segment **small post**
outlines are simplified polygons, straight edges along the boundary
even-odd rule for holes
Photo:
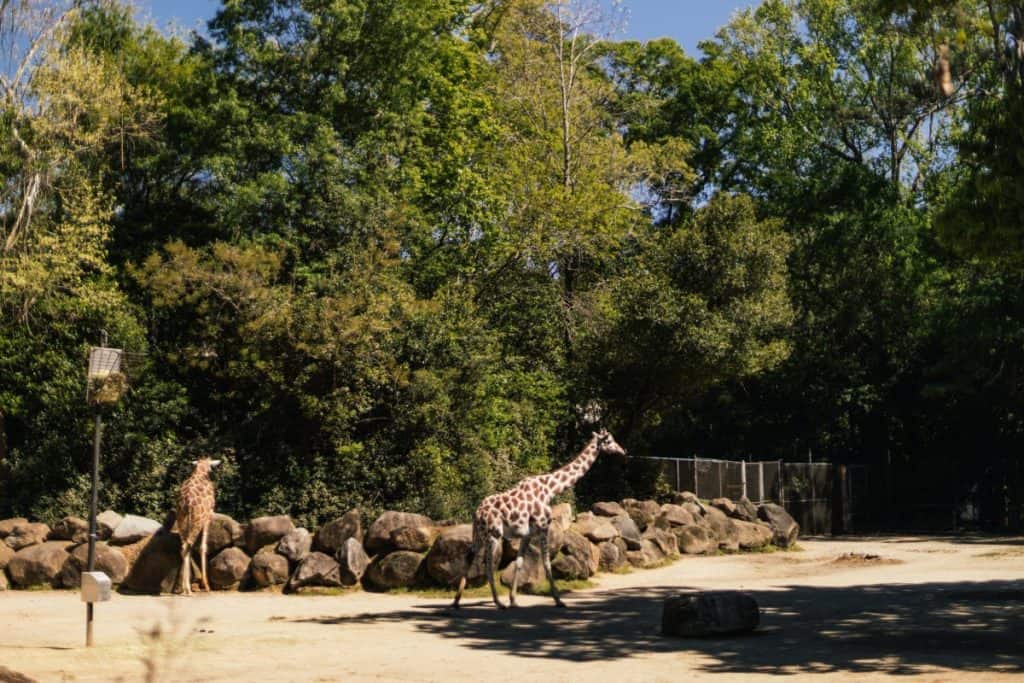
[[[91,479],[91,493],[89,519],[88,551],[87,558],[87,571],[92,573],[95,569],[95,558],[97,534],[98,481],[98,474],[102,427],[102,415],[100,405],[94,406],[94,430]],[[87,602],[86,641],[87,648],[93,646],[93,626],[94,610],[92,602]],[[100,347],[106,347],[108,339],[106,330],[100,330],[101,336]]]
[[[747,474],[746,469],[747,463],[745,459],[741,462],[741,479],[742,497],[747,498]]]
[[[763,504],[764,500],[764,473],[763,468],[764,462],[759,460],[758,465],[759,489],[759,497],[758,502]]]
[[[698,481],[699,459],[695,453],[693,460],[694,466],[694,491],[695,496],[699,497],[698,486]]]
[[[679,457],[675,459],[676,480],[676,484],[675,491],[681,491],[681,488],[680,463]]]

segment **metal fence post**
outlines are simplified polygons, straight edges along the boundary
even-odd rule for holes
[[[676,469],[676,484],[675,488],[676,492],[681,491],[680,463],[680,459],[675,459]]]
[[[758,463],[759,491],[758,503],[764,503],[764,481],[763,460]]]
[[[724,463],[720,460],[718,463],[718,469],[719,491],[719,497],[724,497],[724,480],[723,467]]]
[[[694,491],[695,496],[699,497],[698,484],[699,458],[695,454],[693,459],[694,473]]]
[[[745,460],[741,464],[741,479],[742,497],[747,498],[747,464]]]

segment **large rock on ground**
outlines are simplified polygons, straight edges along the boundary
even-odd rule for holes
[[[706,507],[706,513],[704,519],[709,523],[714,534],[718,541],[719,547],[724,550],[733,551],[739,551],[739,535],[734,520],[728,517],[720,509],[713,507]]]
[[[655,519],[655,525],[664,528],[694,525],[696,520],[689,510],[678,505],[672,504],[666,504],[662,506],[660,515]]]
[[[15,555],[15,551],[5,544],[0,542],[0,571],[1,573]]]
[[[430,527],[435,526],[434,522],[429,518],[421,514],[392,511],[386,511],[372,523],[367,532],[364,547],[368,554],[373,555],[385,553],[393,549],[391,538],[392,532],[403,527]]]
[[[285,584],[289,579],[289,562],[285,557],[274,552],[266,550],[262,550],[253,557],[249,566],[249,571],[254,585],[261,588]]]
[[[729,517],[734,518],[736,517],[736,504],[728,498],[720,497],[719,498],[715,498],[710,501],[711,506],[717,508]]]
[[[9,589],[9,582],[7,578],[6,572],[0,570],[0,593]],[[2,670],[1,666],[0,670]]]
[[[16,525],[4,540],[5,544],[15,551],[34,545],[43,543],[47,538],[50,532],[50,527],[42,523],[32,523],[28,522]]]
[[[578,516],[576,521],[570,528],[577,533],[581,534],[595,544],[611,540],[619,535],[619,531],[611,522],[608,517],[600,517],[590,513],[583,513]]]
[[[370,563],[370,559],[366,553],[361,543],[354,537],[349,537],[337,552],[336,559],[339,564],[339,574],[342,584],[348,586],[357,585],[365,573]]]
[[[281,538],[276,547],[276,552],[290,561],[296,563],[301,562],[311,551],[314,539],[313,535],[305,528],[300,527],[290,531]]]
[[[221,551],[208,562],[208,579],[211,589],[218,590],[232,590],[237,588],[246,577],[250,567],[251,559],[242,549],[235,547],[230,547]]]
[[[0,520],[0,539],[4,539],[13,532],[14,528],[20,525],[29,523],[27,519],[23,517],[17,517],[15,518],[11,518]]]
[[[754,550],[762,548],[770,544],[772,540],[772,531],[771,527],[763,523],[753,523],[737,519],[733,521],[738,531],[738,541],[740,549],[745,550]]]
[[[683,491],[681,492],[677,492],[673,497],[673,503],[679,505],[683,505],[690,502],[700,510],[701,514],[704,514],[706,507],[694,493],[689,491]]]
[[[315,549],[330,555],[336,554],[344,545],[349,538],[354,538],[361,543],[363,539],[363,531],[360,512],[357,508],[349,511],[339,518],[331,521],[321,527],[316,533],[314,541]]]
[[[568,563],[568,561],[562,563],[564,570],[559,578],[573,578],[586,579],[598,571],[599,563],[599,555],[591,542],[584,536],[570,529],[564,535],[562,549],[563,558],[571,558],[574,562]],[[553,570],[558,562],[554,560],[552,564]],[[573,571],[568,571],[570,563]],[[556,576],[560,576],[558,572],[554,572]]]
[[[598,549],[600,554],[599,563],[599,567],[600,571],[611,572],[618,570],[629,563],[626,556],[627,549],[623,539],[614,539],[619,542],[610,541],[599,544]]]
[[[424,559],[423,554],[410,551],[398,550],[376,558],[369,565],[363,577],[364,583],[374,588],[384,590],[410,586],[417,582]]]
[[[96,543],[95,550],[95,570],[105,572],[115,586],[122,583],[127,575],[128,569],[128,562],[124,554],[118,549],[101,541]],[[88,562],[88,543],[82,543],[71,550],[69,560],[62,569],[61,582],[63,586],[70,588],[78,587],[81,583],[80,579],[81,573],[87,570]]]
[[[623,506],[641,531],[645,531],[648,526],[652,525],[661,511],[660,507],[655,501],[651,500],[640,501],[633,499],[627,499],[623,501]]]
[[[181,560],[180,556],[181,542],[178,534],[163,530],[152,536],[122,547],[121,550],[124,554],[129,566],[128,573],[121,585],[121,591],[131,593],[156,594],[172,592],[176,587]]]
[[[88,532],[89,524],[87,520],[74,516],[66,516],[54,525],[48,536],[49,540],[61,540],[72,541],[76,543],[84,543],[88,541]]]
[[[340,587],[342,585],[340,577],[340,568],[337,561],[323,553],[316,551],[308,554],[298,566],[288,585],[288,590],[295,590],[302,587],[311,586]]]
[[[245,528],[245,544],[250,554],[254,554],[267,545],[278,543],[285,535],[296,528],[292,520],[288,515],[276,515],[259,517],[251,520]]]
[[[641,546],[642,537],[639,529],[631,517],[627,513],[616,517],[612,517],[609,521],[617,530],[620,536],[629,550],[639,550]]]
[[[671,531],[654,526],[649,528],[644,532],[643,537],[648,540],[654,543],[664,558],[668,558],[677,557],[679,554],[677,537]]]
[[[7,566],[6,570],[15,586],[22,587],[41,585],[48,585],[54,587],[60,587],[60,581],[61,571],[70,556],[67,551],[71,546],[67,541],[48,541],[26,547],[16,553]]]
[[[467,570],[466,562],[472,543],[472,524],[462,524],[443,528],[428,554],[426,560],[426,572],[435,581],[444,586],[455,586],[465,573],[468,585],[478,585],[486,580],[484,552],[480,552],[474,559],[472,566]],[[500,558],[500,550],[493,555],[493,568],[498,569]]]
[[[779,504],[765,503],[758,508],[758,518],[769,523],[773,532],[773,543],[777,546],[785,548],[796,542],[799,532],[799,526],[791,516]]]
[[[235,546],[241,546],[244,542],[242,525],[231,517],[220,513],[214,513],[210,522],[207,538],[207,549],[209,558],[227,548]]]
[[[676,536],[678,550],[685,554],[706,554],[714,552],[718,547],[718,541],[707,525],[693,525],[684,527],[674,527],[671,532]]]
[[[751,631],[759,625],[759,608],[753,597],[747,594],[733,591],[715,591],[675,596],[666,599],[663,606],[662,621],[662,634],[666,636],[677,636],[688,637],[718,635]]]
[[[163,525],[155,520],[135,515],[129,514],[124,516],[122,520],[114,530],[109,539],[110,543],[116,545],[129,545],[155,534],[162,529]]]
[[[644,538],[640,550],[629,550],[626,554],[627,560],[632,567],[643,568],[649,568],[657,565],[664,561],[665,557],[658,546],[651,539]]]
[[[735,512],[732,516],[737,519],[749,522],[757,522],[757,508],[746,496],[742,496],[736,503],[735,508]]]
[[[97,525],[97,535],[100,540],[106,540],[110,538],[114,531],[123,519],[123,516],[112,510],[108,509],[98,514],[96,519]]]
[[[573,521],[573,515],[571,506],[567,503],[561,503],[551,507],[551,521],[550,526],[554,527],[563,532],[569,529]]]
[[[421,553],[429,549],[440,533],[440,528],[433,526],[408,526],[393,530],[390,535],[390,545],[397,550],[404,550]]]
[[[594,515],[605,517],[614,517],[627,514],[625,509],[618,502],[597,502],[592,507],[592,511]]]

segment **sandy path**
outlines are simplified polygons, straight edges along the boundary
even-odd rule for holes
[[[1024,538],[989,540],[888,539],[802,540],[803,552],[687,558],[662,569],[601,576],[599,588],[569,595],[570,610],[556,610],[547,598],[524,596],[520,610],[500,612],[476,598],[456,616],[446,610],[447,600],[402,595],[283,596],[270,594],[212,594],[192,598],[119,596],[97,608],[96,648],[83,649],[84,607],[72,592],[7,592],[0,595],[0,664],[43,681],[145,681],[144,657],[158,665],[162,681],[663,681],[711,678],[729,680],[798,674],[857,681],[898,675],[938,681],[1024,679]],[[750,637],[699,640],[662,639],[658,634],[662,598],[682,588],[749,590],[762,607],[762,627]],[[882,560],[834,561],[843,553],[872,553]],[[152,646],[140,634],[158,623],[164,635]]]

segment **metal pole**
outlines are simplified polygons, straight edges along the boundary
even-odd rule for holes
[[[693,459],[694,469],[694,495],[699,497],[698,486],[698,464],[699,458],[695,454]]]
[[[682,490],[681,489],[680,464],[680,461],[678,458],[675,460],[676,478],[676,485],[675,489],[677,492]]]
[[[758,465],[759,489],[759,498],[758,502],[763,504],[764,500],[764,475],[763,468],[764,462],[759,460]]]
[[[747,498],[747,482],[746,461],[744,460],[741,464],[741,477],[742,497]]]
[[[87,571],[91,572],[95,570],[95,549],[97,538],[97,521],[96,523],[98,500],[98,476],[100,449],[102,429],[102,417],[100,408],[96,406],[94,416],[94,428],[93,451],[91,479],[91,495],[89,519],[89,539],[87,561]],[[86,646],[90,648],[93,644],[93,603],[89,602],[87,606],[86,641]],[[101,330],[101,346],[105,347],[107,343],[107,334],[105,330]]]

